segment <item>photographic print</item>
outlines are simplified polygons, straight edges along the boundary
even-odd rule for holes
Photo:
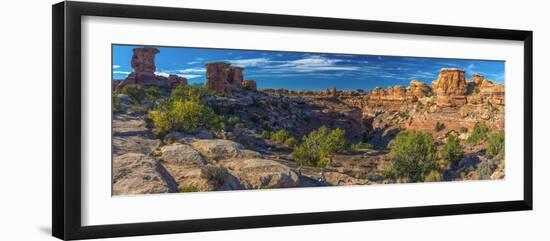
[[[504,108],[505,61],[489,60],[301,52],[187,47],[147,46],[112,44],[112,195],[124,195],[313,187],[487,180],[491,181],[505,179],[504,128]]]

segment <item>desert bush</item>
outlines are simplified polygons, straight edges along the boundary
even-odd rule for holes
[[[491,134],[488,138],[488,144],[486,152],[486,155],[490,158],[496,157],[501,158],[505,157],[504,156],[505,147],[504,145],[505,137],[504,132],[505,131],[501,130]]]
[[[184,101],[189,100],[194,101],[201,102],[204,96],[210,95],[211,93],[207,88],[202,85],[194,84],[196,85],[179,85],[174,88],[171,93],[171,97],[173,100]]]
[[[345,131],[338,128],[333,130],[330,130],[323,126],[318,129],[311,132],[306,136],[303,137],[301,144],[296,147],[292,154],[293,158],[301,165],[324,167],[330,163],[334,155],[349,150],[349,146],[345,138]]]
[[[115,112],[119,112],[121,109],[121,101],[117,93],[113,92],[112,95],[112,110]]]
[[[438,182],[442,180],[442,176],[439,171],[435,170],[433,170],[427,175],[425,177],[424,181],[427,182]]]
[[[285,143],[286,140],[292,137],[286,130],[282,129],[280,129],[280,130],[273,133],[271,135],[270,139],[275,142],[279,144],[281,144]]]
[[[239,124],[239,118],[235,116],[231,116],[227,118],[226,123],[231,126],[235,126],[238,122]]]
[[[460,143],[460,142],[456,136],[451,134],[452,135],[449,135],[447,139],[447,143],[443,146],[443,148],[441,152],[441,158],[448,162],[453,163],[457,163],[461,160],[464,155],[464,148]]]
[[[296,138],[292,137],[288,138],[287,138],[284,143],[286,146],[291,147],[295,147],[297,145],[297,141]]]
[[[437,122],[434,128],[435,131],[438,132],[444,130],[446,128],[444,123],[438,122]]]
[[[468,128],[464,127],[461,127],[459,131],[461,132],[459,133],[467,133],[468,132]]]
[[[398,134],[396,138],[390,143],[390,158],[391,164],[389,169],[385,171],[385,175],[390,178],[399,179],[407,179],[413,182],[419,182],[424,180],[425,175],[434,170],[436,170],[437,166],[435,161],[436,151],[434,140],[430,133],[421,131],[406,131]]]
[[[271,139],[271,134],[273,133],[267,130],[263,130],[260,135],[261,135],[262,138],[267,139]]]
[[[150,87],[145,89],[145,96],[148,100],[153,101],[157,100],[162,94],[162,92],[160,88],[156,86],[152,86]]]
[[[468,143],[473,145],[477,145],[481,143],[486,140],[490,131],[490,128],[485,124],[481,123],[477,123],[474,127],[472,133],[468,139],[467,140]]]
[[[180,192],[197,192],[199,191],[197,187],[193,186],[183,186],[179,188]]]
[[[213,184],[219,185],[223,184],[224,179],[229,175],[228,169],[222,166],[207,165],[201,168],[201,177],[206,179]]]
[[[130,99],[130,102],[135,105],[139,105],[145,96],[145,92],[142,85],[138,84],[128,84],[123,87],[121,91],[124,94],[128,95]]]
[[[154,132],[158,134],[169,131],[174,131],[195,132],[200,128],[204,128],[215,131],[220,131],[223,127],[223,121],[210,107],[197,101],[189,100],[183,101],[177,100],[173,100],[165,106],[161,106],[152,111],[149,112],[149,117],[154,124]]]

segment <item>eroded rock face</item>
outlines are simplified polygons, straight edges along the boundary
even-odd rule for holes
[[[463,69],[455,68],[443,68],[440,72],[438,77],[432,84],[432,89],[436,96],[436,103],[438,106],[447,107],[461,106],[466,104],[466,95],[468,91],[465,75],[465,71]]]
[[[245,160],[239,159],[224,164],[246,189],[273,188],[283,188],[296,187],[299,183],[299,178],[297,174],[288,167],[284,165],[272,160],[254,158]]]
[[[167,173],[163,166],[159,164],[156,160],[147,155],[135,153],[128,153],[113,158],[113,195],[127,195],[140,194],[177,192],[177,187],[174,181]]]
[[[226,94],[230,95],[242,89],[243,81],[243,68],[238,67],[234,67],[227,63],[217,62],[206,64],[206,87],[218,93]]]
[[[431,92],[431,88],[427,85],[417,80],[411,80],[409,86],[406,91],[408,99],[412,101],[412,100],[416,100],[428,96]]]
[[[257,87],[256,82],[255,80],[244,80],[242,83],[242,87],[243,89],[247,89],[255,91],[257,91]]]

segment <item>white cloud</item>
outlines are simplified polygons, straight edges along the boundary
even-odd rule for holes
[[[205,62],[205,58],[199,57],[197,58],[194,59],[194,60],[187,63],[189,65],[193,65],[203,63]]]
[[[155,75],[166,77],[169,77],[169,75],[174,74],[178,76],[183,77],[187,79],[190,79],[200,77],[204,75],[192,74],[179,74],[168,72],[155,72]]]
[[[201,77],[204,75],[189,74],[178,74],[178,76],[183,77],[187,79],[191,79]]]
[[[113,67],[112,65],[113,69],[116,69],[121,67],[118,65],[113,65]]]
[[[205,73],[206,71],[206,69],[204,68],[190,68],[186,69],[178,70],[178,72],[183,73]]]
[[[242,59],[232,60],[228,60],[229,63],[235,66],[242,67],[253,67],[265,65],[274,62],[266,58],[253,58],[251,59]]]
[[[126,71],[113,71],[114,74],[129,74],[132,72]]]

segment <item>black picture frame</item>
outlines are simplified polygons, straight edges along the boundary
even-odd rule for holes
[[[314,224],[389,219],[511,211],[528,210],[533,209],[532,164],[533,70],[533,31],[451,26],[314,17],[192,9],[80,2],[61,2],[52,6],[53,42],[52,46],[53,82],[52,158],[53,162],[52,229],[53,236],[62,239],[80,239],[191,232]],[[523,41],[524,47],[524,188],[523,199],[510,201],[377,209],[273,215],[158,222],[141,222],[136,219],[136,223],[92,226],[81,226],[81,87],[81,20],[82,16],[96,16],[220,23],[336,30],[363,31],[369,32],[476,38]]]

